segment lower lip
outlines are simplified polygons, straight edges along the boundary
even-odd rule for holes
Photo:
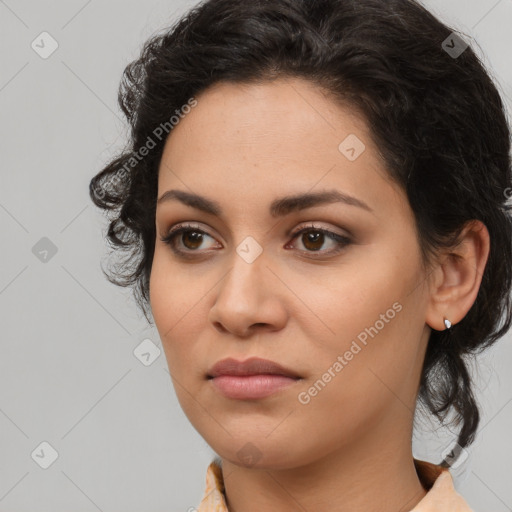
[[[265,374],[263,375],[237,376],[229,375],[223,375],[210,379],[215,387],[226,397],[236,399],[257,399],[264,398],[298,381],[300,379],[278,375]]]

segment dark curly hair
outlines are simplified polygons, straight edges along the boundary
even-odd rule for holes
[[[480,420],[466,358],[490,346],[507,332],[512,322],[511,286],[512,278],[512,207],[507,200],[512,194],[510,129],[500,94],[480,59],[462,37],[413,0],[206,0],[195,6],[169,28],[151,37],[144,45],[140,57],[125,68],[118,95],[119,104],[131,127],[131,138],[126,148],[90,181],[90,197],[96,205],[111,214],[107,238],[113,246],[127,252],[127,257],[104,275],[118,286],[132,286],[136,300],[150,324],[149,283],[155,244],[155,218],[159,164],[167,135],[195,96],[216,82],[261,83],[285,76],[307,79],[330,93],[335,100],[355,108],[367,122],[390,177],[404,189],[414,214],[425,269],[439,249],[453,247],[466,224],[474,218],[485,223],[490,235],[490,252],[477,297],[464,319],[447,331],[432,330],[425,357],[418,398],[442,422],[450,412],[456,413],[452,421],[459,427],[458,443],[462,448],[472,443]]]

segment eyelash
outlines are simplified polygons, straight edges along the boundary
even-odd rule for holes
[[[350,245],[352,241],[349,237],[341,235],[326,229],[312,225],[308,225],[290,234],[293,241],[305,232],[318,232],[323,234],[338,244],[338,248],[328,251],[307,251],[301,250],[302,253],[320,253],[320,256],[313,256],[313,258],[325,256],[326,255],[333,256],[338,254],[344,250],[346,246]],[[191,253],[199,252],[190,250],[184,251],[175,247],[174,239],[179,235],[188,232],[196,232],[203,235],[206,235],[212,238],[209,234],[195,226],[188,224],[179,224],[174,228],[165,236],[160,238],[161,241],[170,246],[174,253],[181,257],[191,259],[195,257]]]

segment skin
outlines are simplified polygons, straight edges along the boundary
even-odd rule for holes
[[[218,83],[197,97],[198,105],[177,124],[167,139],[159,171],[158,197],[171,188],[196,193],[217,201],[224,212],[219,218],[173,200],[158,204],[156,215],[157,237],[150,283],[150,302],[179,402],[193,426],[222,459],[228,508],[235,512],[319,510],[399,512],[411,509],[426,495],[414,468],[411,446],[413,416],[423,360],[431,328],[443,331],[445,316],[454,324],[461,321],[475,300],[489,251],[489,234],[483,223],[469,224],[459,246],[440,255],[428,273],[422,267],[413,214],[404,192],[389,179],[364,120],[348,107],[336,103],[317,86],[295,77],[250,85]],[[303,379],[263,400],[236,400],[223,397],[205,376],[213,364],[227,356],[242,360],[255,356],[273,360],[298,372]],[[342,191],[366,202],[374,212],[341,203],[325,204],[277,218],[268,214],[271,201],[291,194],[332,189]],[[307,405],[299,402],[298,393],[307,391],[349,348],[360,333],[376,323],[397,301],[402,307],[335,376]],[[174,243],[196,259],[179,258],[160,238],[180,222],[191,222],[207,234],[195,245],[190,236],[177,235]],[[294,238],[288,233],[313,224],[342,235],[352,235],[352,242],[335,255],[336,243],[326,236],[314,245],[304,234]],[[347,159],[337,147],[350,134],[356,134],[367,148],[354,162]],[[250,235],[264,251],[250,264],[235,250]],[[255,456],[249,461],[238,455],[250,441]]]

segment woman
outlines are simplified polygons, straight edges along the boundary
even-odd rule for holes
[[[511,190],[510,131],[498,91],[471,48],[456,34],[413,0],[275,0],[271,1],[209,0],[188,11],[172,28],[146,42],[140,58],[125,68],[119,102],[132,127],[130,145],[90,181],[90,196],[97,206],[115,212],[107,234],[110,242],[130,252],[110,281],[131,287],[147,319],[156,323],[180,405],[194,427],[218,455],[207,469],[207,487],[198,511],[325,510],[389,511],[470,510],[466,501],[455,491],[448,465],[473,441],[480,419],[464,357],[497,341],[511,326],[512,227],[509,200]],[[452,455],[436,464],[413,459],[411,444],[414,412],[418,401],[443,422],[449,413],[460,430]]]

